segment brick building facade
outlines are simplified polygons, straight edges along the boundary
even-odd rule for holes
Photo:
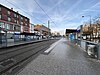
[[[30,25],[29,21],[30,22],[29,18],[26,17],[22,15],[17,12],[13,11],[13,8],[10,9],[0,4],[0,25],[1,29],[6,29],[8,33],[11,32],[11,33],[18,32],[28,32],[29,34],[30,30],[30,26],[29,23]]]

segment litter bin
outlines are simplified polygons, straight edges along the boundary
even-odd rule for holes
[[[94,57],[95,57],[95,45],[88,45],[88,49],[87,52],[89,56]]]

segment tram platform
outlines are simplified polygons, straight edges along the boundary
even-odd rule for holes
[[[64,39],[59,40],[54,47],[55,48],[52,48],[50,52],[49,53],[49,54],[42,53],[24,68],[21,70],[20,71],[17,75],[99,75],[100,73],[100,61],[95,59],[89,58],[89,57],[81,48],[67,40],[63,38]],[[43,51],[46,52],[48,51]]]

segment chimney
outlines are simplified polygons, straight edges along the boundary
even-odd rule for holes
[[[13,10],[13,8],[10,9]]]

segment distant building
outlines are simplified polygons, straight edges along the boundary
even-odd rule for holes
[[[22,15],[17,12],[13,11],[13,8],[10,9],[0,4],[0,25],[1,29],[6,29],[7,31],[7,33],[11,33],[22,32],[28,32],[29,34],[30,29],[29,22],[30,22],[29,18],[26,17]]]
[[[87,37],[86,38],[86,40],[90,40],[90,34],[91,36],[91,41],[98,41],[96,42],[100,41],[100,24],[91,24],[91,27],[89,24],[85,24],[83,27],[83,36]]]
[[[93,29],[92,25],[90,28],[90,25],[84,25],[82,29],[83,29],[83,34],[91,34],[92,32],[92,27]]]
[[[52,36],[61,36],[60,33],[55,31],[56,32],[52,32]]]
[[[50,34],[50,29],[47,27],[43,25],[39,24],[38,24],[34,26],[34,32],[38,34],[38,35],[42,35],[46,36]]]

